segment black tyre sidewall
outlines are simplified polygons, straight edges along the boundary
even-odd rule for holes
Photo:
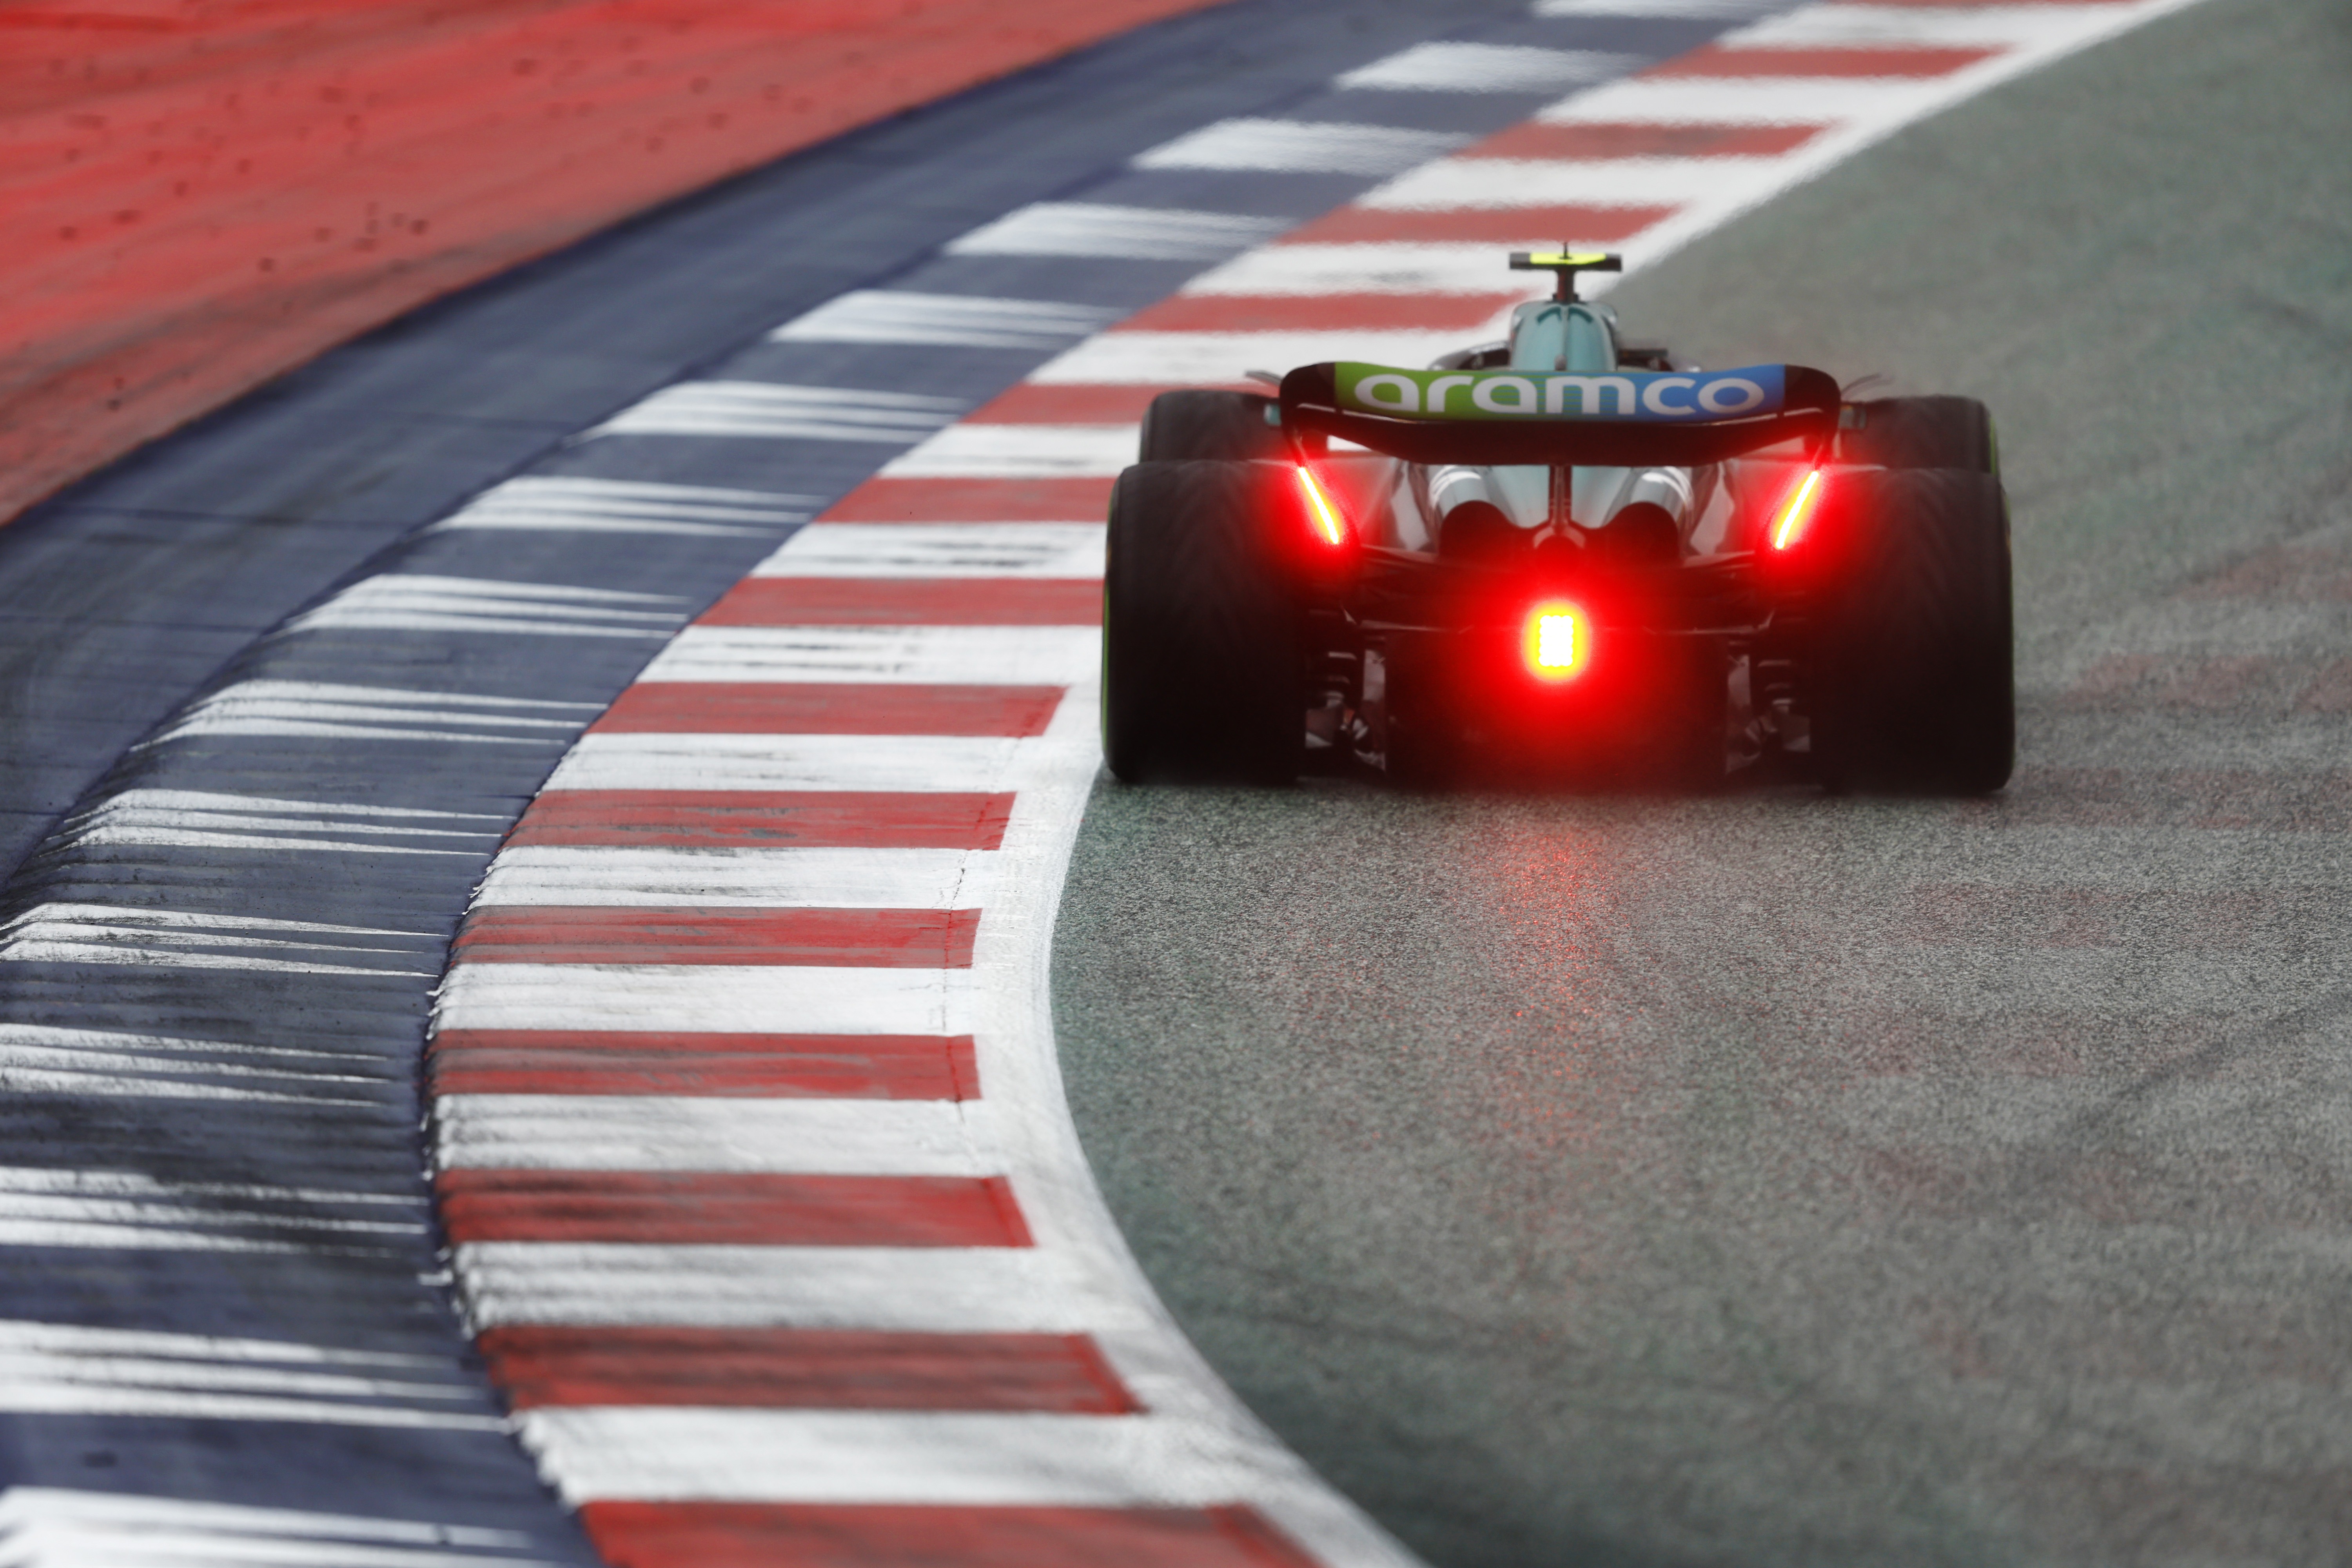
[[[1286,467],[1272,464],[1196,461],[1137,465],[1123,472],[1113,493],[1105,585],[1104,737],[1107,760],[1117,776],[1132,783],[1154,777],[1282,783],[1297,776],[1304,748],[1304,717],[1299,606],[1276,530],[1302,527]]]
[[[1812,747],[1823,779],[1832,786],[1975,795],[2002,787],[2013,768],[2015,748],[2012,609],[2007,507],[1999,482],[1990,475],[1945,468],[1840,473],[1835,500],[1823,507],[1826,582],[1822,585],[1811,641]]]

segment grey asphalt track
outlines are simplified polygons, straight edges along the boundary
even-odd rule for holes
[[[1787,358],[1990,403],[2016,514],[2021,770],[2004,795],[1981,804],[1828,798],[1795,788],[1690,798],[1480,794],[1420,797],[1345,782],[1275,791],[1098,787],[1081,837],[1057,938],[1057,1027],[1080,1131],[1129,1241],[1182,1323],[1245,1399],[1324,1472],[1436,1563],[2341,1563],[2352,1555],[2352,14],[2337,0],[2211,0],[1912,130],[1621,288],[1626,321],[1714,364]]]

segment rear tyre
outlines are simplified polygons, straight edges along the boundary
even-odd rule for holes
[[[1981,402],[1965,397],[1940,395],[1874,400],[1853,405],[1861,426],[1839,431],[1836,458],[1840,463],[1902,469],[1948,468],[1985,474],[1997,473],[1997,447],[1990,412]]]
[[[1181,390],[1161,394],[1150,403],[1141,426],[1139,461],[1144,463],[1202,460],[1235,461],[1287,459],[1289,453],[1280,431],[1266,423],[1266,413],[1275,400],[1259,395],[1215,390]]]
[[[1295,778],[1303,761],[1305,703],[1298,605],[1275,542],[1294,507],[1286,468],[1263,464],[1193,461],[1139,464],[1121,474],[1112,497],[1105,585],[1103,725],[1106,757],[1114,774],[1130,784],[1155,777],[1283,784]]]
[[[2014,707],[2011,577],[2007,508],[1999,481],[1988,475],[1943,469],[1841,475],[1819,519],[1827,571],[1816,607],[1813,631],[1811,746],[1823,782],[1831,786],[1929,794],[1981,795],[2001,788],[2014,766]]]

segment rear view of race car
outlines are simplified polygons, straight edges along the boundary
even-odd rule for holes
[[[1274,395],[1186,390],[1156,399],[1112,500],[1105,610],[1104,735],[1118,776],[1286,781],[1307,766],[1373,766],[1412,780],[1444,780],[1470,760],[1705,787],[1735,774],[1812,777],[1832,787],[1979,795],[2006,783],[2014,753],[2009,525],[1990,422],[1981,404],[1952,396],[1846,402],[1827,373],[1789,364],[1707,372],[1619,340],[1613,312],[1575,295],[1579,271],[1616,267],[1615,257],[1559,253],[1514,256],[1512,265],[1557,274],[1556,298],[1518,307],[1507,342],[1460,351],[1425,370],[1341,363],[1295,368]]]

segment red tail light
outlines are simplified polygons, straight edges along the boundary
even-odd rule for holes
[[[1523,655],[1529,672],[1540,680],[1561,683],[1580,674],[1590,660],[1591,642],[1591,622],[1582,608],[1562,600],[1536,605],[1528,613],[1523,634]]]
[[[1808,471],[1784,501],[1771,526],[1769,543],[1774,551],[1786,551],[1801,539],[1812,518],[1825,488],[1824,475],[1821,468],[1815,468]]]
[[[1326,544],[1337,548],[1349,542],[1349,531],[1344,516],[1308,468],[1301,464],[1295,468],[1297,482],[1306,500],[1310,522],[1316,533]]]

